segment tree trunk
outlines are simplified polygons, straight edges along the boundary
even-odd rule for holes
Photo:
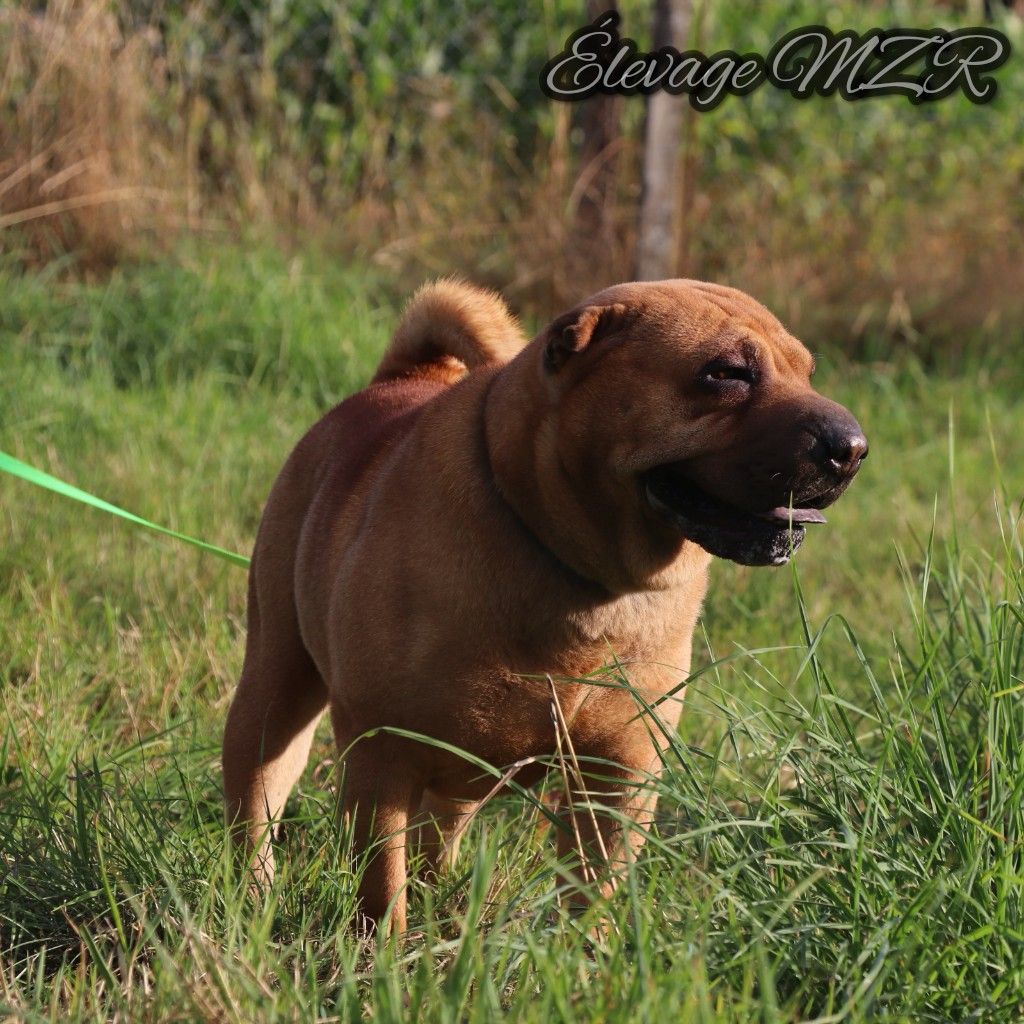
[[[659,90],[648,96],[646,113],[643,170],[643,186],[634,272],[638,280],[656,280],[674,276],[676,272],[682,191],[681,178],[680,145],[686,99]],[[687,48],[693,0],[655,0],[653,43],[655,49],[671,44],[681,51]]]
[[[589,243],[610,244],[613,228],[610,205],[614,200],[614,184],[619,146],[622,98],[614,94],[598,93],[579,104],[577,123],[582,135],[577,178],[575,188],[579,196],[576,214],[577,234]],[[617,10],[617,3],[612,0],[587,0],[586,13],[588,21],[592,22],[608,10]]]

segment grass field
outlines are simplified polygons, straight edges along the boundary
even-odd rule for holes
[[[872,456],[856,483],[785,571],[716,565],[681,735],[663,780],[657,831],[617,895],[592,911],[614,925],[601,943],[557,904],[562,877],[534,809],[516,797],[497,800],[473,824],[455,875],[434,890],[412,889],[412,942],[375,949],[350,935],[355,875],[333,817],[331,746],[323,735],[290,810],[273,898],[250,905],[228,869],[219,793],[219,734],[242,657],[245,577],[240,569],[10,479],[0,484],[0,1017],[29,1020],[207,1021],[304,1020],[557,1021],[1016,1021],[1024,1019],[1024,577],[1020,520],[1024,478],[1019,406],[1024,366],[979,360],[930,374],[897,353],[887,363],[849,364],[821,350],[819,387],[855,410],[872,441]],[[0,448],[156,521],[247,553],[271,479],[291,445],[319,412],[364,381],[394,322],[395,298],[375,275],[310,258],[289,262],[256,248],[200,250],[90,286],[0,269]]]

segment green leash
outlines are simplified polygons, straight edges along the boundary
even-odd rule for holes
[[[0,451],[0,471],[72,499],[113,514],[148,529],[184,542],[239,566],[248,567],[250,560],[246,557],[206,542],[159,525],[118,507],[58,479]]]

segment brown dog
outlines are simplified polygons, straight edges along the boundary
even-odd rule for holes
[[[499,767],[556,750],[550,673],[577,757],[613,761],[620,769],[602,768],[601,803],[608,813],[577,817],[586,854],[615,862],[643,839],[637,828],[622,838],[621,815],[641,821],[651,810],[650,790],[636,785],[659,770],[661,749],[678,721],[679,701],[659,705],[660,724],[638,712],[684,680],[712,554],[750,565],[781,564],[853,478],[868,447],[851,413],[812,390],[813,358],[766,309],[736,289],[676,280],[611,287],[556,320],[528,345],[499,297],[451,281],[430,285],[415,295],[371,385],[327,414],[298,444],[273,487],[258,534],[250,576],[248,642],[242,676],[227,722],[223,760],[227,814],[265,879],[273,870],[268,832],[306,761],[315,724],[328,706],[345,769],[343,803],[360,850],[373,850],[358,890],[364,915],[405,928],[406,828],[418,823],[429,868],[438,870],[457,826],[494,784],[472,761],[389,729],[424,734]],[[640,697],[621,687],[593,686],[580,679],[609,662],[612,653]],[[534,763],[519,778],[528,785],[545,771]]]

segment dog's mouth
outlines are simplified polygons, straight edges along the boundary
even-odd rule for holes
[[[643,487],[648,501],[657,512],[670,518],[683,535],[714,555],[752,566],[785,564],[804,540],[806,524],[826,523],[825,517],[818,508],[780,506],[757,512],[749,512],[715,498],[700,488],[687,477],[681,464],[673,463],[653,468],[642,477]]]

